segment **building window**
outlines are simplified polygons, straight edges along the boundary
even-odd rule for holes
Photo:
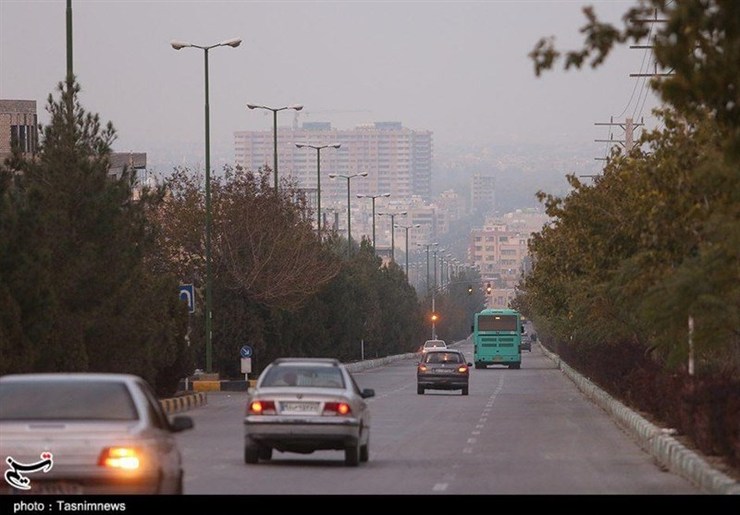
[[[18,147],[21,152],[26,153],[35,153],[37,139],[33,126],[21,125],[11,125],[11,139],[10,137],[11,148]]]

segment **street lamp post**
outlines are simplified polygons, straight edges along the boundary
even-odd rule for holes
[[[375,253],[376,242],[375,223],[375,202],[376,198],[385,197],[389,197],[391,193],[385,193],[381,194],[371,195],[357,194],[357,198],[372,198],[372,238],[373,252]]]
[[[409,226],[397,224],[395,227],[403,228],[405,231],[405,265],[407,280],[408,282],[409,274],[409,261],[408,263],[409,255],[409,241],[408,232],[410,228],[418,228],[422,226],[419,224],[407,225]]]
[[[339,149],[342,145],[337,143],[317,146],[304,143],[296,143],[296,148],[311,148],[317,150],[317,223],[318,221],[317,232],[320,240],[321,236],[321,207],[320,184],[320,180],[321,176],[320,171],[320,151],[325,148],[330,148]]]
[[[329,179],[334,179],[338,177],[343,178],[347,180],[347,203],[348,225],[348,260],[351,256],[351,220],[350,197],[350,183],[352,178],[360,176],[365,177],[369,174],[366,172],[359,173],[350,175],[334,174],[329,174]]]
[[[436,246],[439,244],[436,242],[432,243],[424,244],[417,244],[418,246],[427,248],[426,249],[426,280],[427,292],[430,288],[430,283],[429,260],[429,248],[432,246]]]
[[[395,254],[395,250],[394,233],[395,235],[394,227],[395,225],[394,220],[395,216],[402,216],[408,213],[405,211],[401,212],[387,213],[379,213],[379,216],[391,216],[391,262],[395,262],[394,256]]]
[[[203,46],[175,40],[171,41],[172,48],[176,50],[190,47],[204,50],[205,76],[205,183],[206,223],[205,227],[206,265],[206,310],[205,317],[206,332],[205,336],[206,348],[206,369],[208,373],[212,372],[212,291],[211,264],[211,196],[210,165],[210,131],[209,108],[209,72],[208,57],[210,49],[222,46],[237,47],[242,43],[240,38],[233,38],[213,45]]]
[[[292,109],[298,111],[303,109],[303,105],[293,105],[276,108],[254,104],[247,104],[247,106],[250,110],[257,109],[263,109],[272,111],[273,115],[273,126],[274,160],[273,164],[274,172],[274,182],[275,192],[277,195],[278,189],[278,158],[277,135],[277,113],[283,110]]]
[[[438,248],[440,249],[434,249],[433,252],[434,275],[434,290],[436,290],[437,286],[437,255],[438,251],[442,252],[446,249],[442,248]]]

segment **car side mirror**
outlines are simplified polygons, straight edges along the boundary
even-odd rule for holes
[[[375,396],[375,392],[374,389],[363,389],[361,392],[361,397],[364,399],[368,398],[373,397]]]
[[[183,416],[181,415],[173,417],[170,423],[170,427],[172,432],[180,432],[189,429],[193,429],[194,425],[193,419],[189,416]]]
[[[468,362],[467,365],[468,367],[472,367],[474,365],[470,362]]]

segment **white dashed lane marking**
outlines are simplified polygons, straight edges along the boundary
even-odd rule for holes
[[[483,429],[488,419],[488,416],[498,394],[502,391],[505,375],[500,375],[499,383],[485,405],[478,422],[475,427],[471,432],[472,437],[467,438],[466,446],[462,450],[462,454],[472,454],[474,450],[473,446],[477,443],[477,436],[481,434],[481,429]],[[433,484],[432,491],[437,492],[443,492],[447,491],[449,484],[454,482],[455,474],[447,472],[443,476],[444,482]],[[454,470],[460,467],[459,463],[451,465]]]

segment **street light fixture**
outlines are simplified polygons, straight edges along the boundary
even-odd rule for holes
[[[369,174],[366,172],[359,173],[350,175],[334,174],[329,174],[329,179],[334,179],[338,177],[343,178],[347,180],[347,203],[348,225],[348,260],[351,256],[351,221],[350,198],[350,183],[352,178],[360,176],[361,177],[365,177]]]
[[[379,216],[390,216],[391,220],[391,238],[392,236],[391,245],[391,262],[395,262],[394,256],[395,254],[395,248],[394,235],[395,233],[394,228],[395,224],[394,220],[395,216],[402,216],[408,213],[404,211],[403,212],[385,213],[379,213]]]
[[[273,126],[274,160],[273,166],[274,170],[274,182],[275,192],[277,195],[278,189],[278,158],[277,135],[277,114],[279,111],[291,109],[298,111],[303,109],[303,105],[293,105],[276,108],[254,104],[247,104],[247,108],[251,110],[256,109],[265,109],[273,112]]]
[[[360,194],[356,194],[357,198],[372,198],[372,229],[373,227],[372,238],[373,252],[375,253],[376,238],[375,227],[375,199],[382,197],[390,197],[391,193],[385,193],[381,194],[371,195]]]
[[[421,224],[405,225],[396,224],[395,227],[401,228],[405,229],[405,239],[406,237],[405,244],[405,264],[407,280],[408,282],[409,270],[409,264],[408,260],[409,256],[409,243],[408,232],[410,228],[417,228],[421,227]]]
[[[311,148],[317,150],[317,219],[318,223],[317,228],[317,233],[320,240],[321,236],[321,211],[320,180],[321,176],[320,171],[320,151],[325,148],[330,148],[339,149],[342,145],[338,143],[321,145],[319,146],[303,143],[296,143],[296,148]]]
[[[209,86],[209,70],[208,57],[210,49],[221,46],[238,47],[241,43],[241,39],[233,38],[213,45],[203,46],[176,40],[171,41],[172,48],[176,50],[190,47],[204,50],[205,76],[205,181],[206,223],[205,227],[206,265],[206,310],[205,317],[206,332],[205,336],[206,348],[206,369],[208,373],[212,372],[212,290],[211,263],[211,220],[212,216],[211,207],[210,154]]]

